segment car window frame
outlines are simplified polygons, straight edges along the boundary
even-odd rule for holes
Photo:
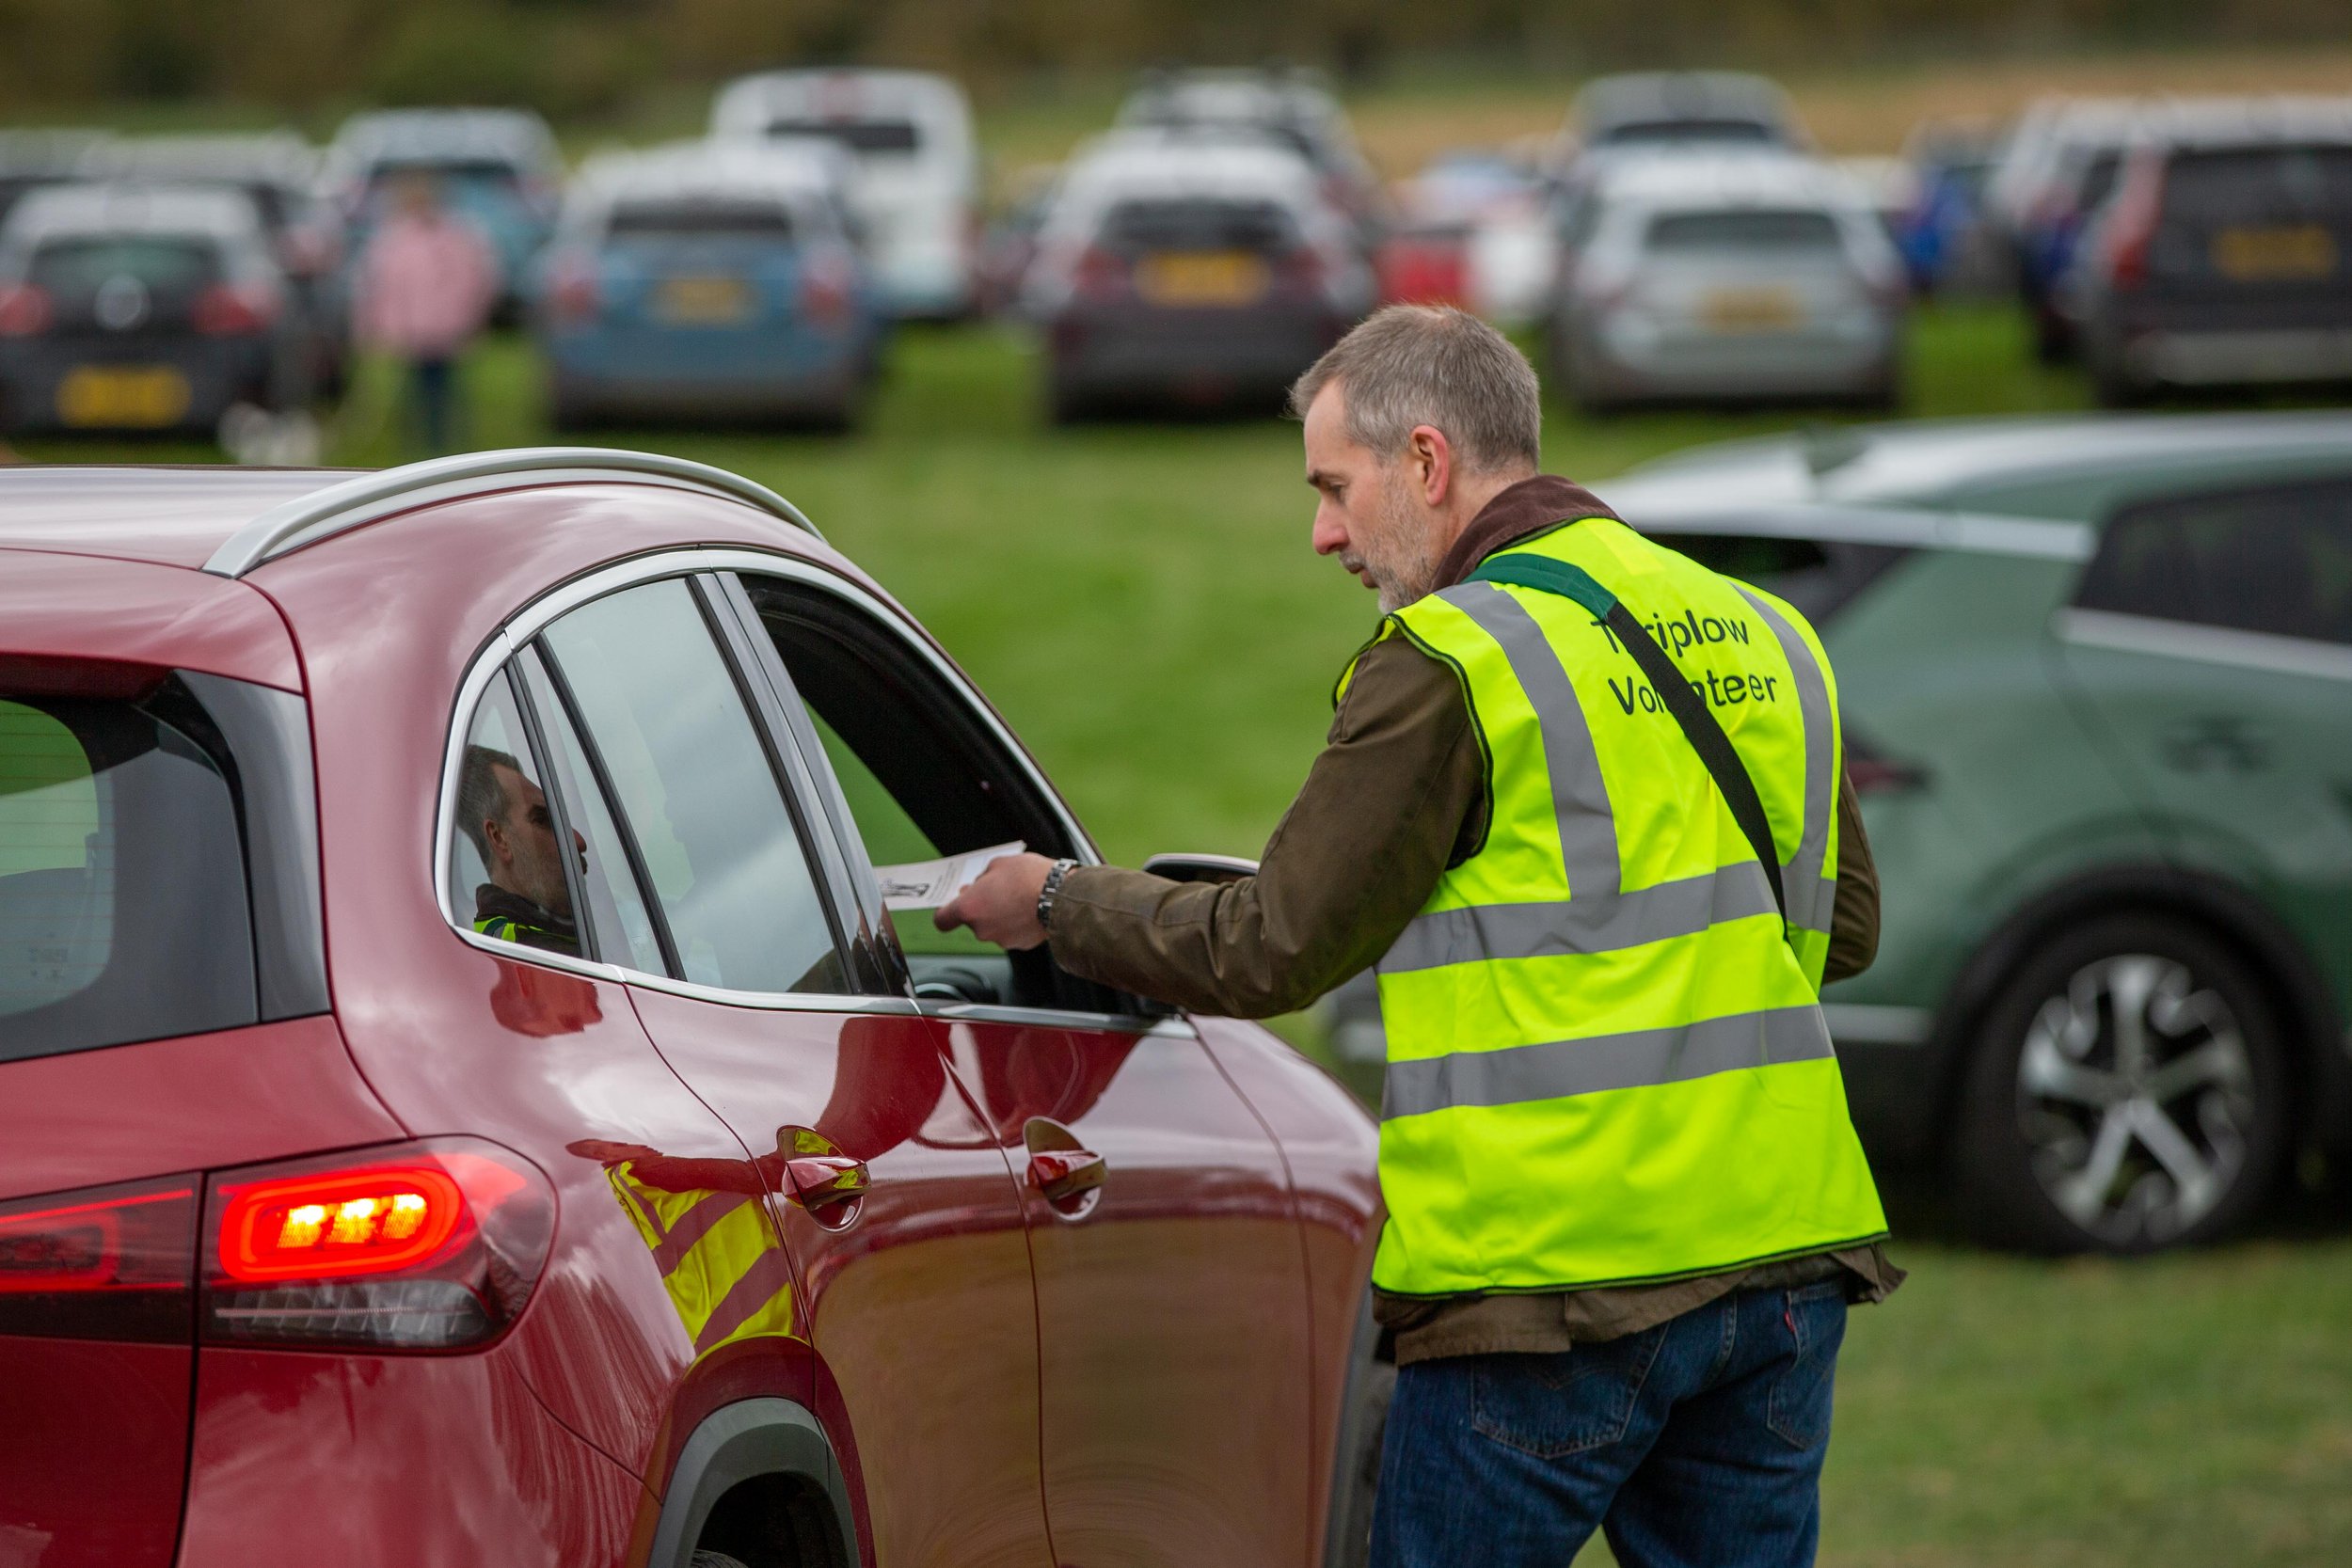
[[[856,927],[843,918],[845,888],[831,871],[823,835],[811,831],[817,816],[798,784],[808,765],[788,727],[777,730],[761,692],[767,678],[754,679],[739,659],[724,597],[707,581],[720,569],[747,561],[761,572],[788,558],[745,549],[688,548],[662,552],[595,569],[550,590],[520,608],[478,649],[457,687],[444,754],[428,870],[431,894],[452,933],[468,944],[508,959],[734,1006],[778,1011],[900,1013],[914,1011],[911,992],[739,991],[637,969],[632,965],[550,952],[476,932],[456,913],[449,880],[448,847],[455,824],[456,791],[466,740],[485,695],[526,649],[538,649],[541,633],[573,610],[628,590],[672,578],[686,579],[771,763],[771,771],[795,828],[847,975],[860,973],[846,945]],[[652,911],[655,898],[633,865],[623,867]],[[621,832],[635,834],[622,812],[609,798],[604,804]],[[535,709],[528,716],[534,744],[545,747]],[[878,958],[868,958],[866,969],[890,973]],[[539,653],[543,665],[560,675],[560,665]]]
[[[840,576],[789,558],[751,558],[748,564],[730,564],[725,571],[778,578],[826,594],[850,610],[875,639],[878,652],[913,660],[944,698],[958,705],[1004,768],[1019,774],[1060,831],[1073,859],[1086,865],[1103,864],[1100,851],[1030,755],[969,680],[898,609]],[[1124,1013],[993,1003],[949,1002],[914,996],[913,978],[894,937],[881,942],[918,1014],[946,1022],[972,1021],[1136,1034],[1174,1031],[1189,1035],[1192,1028],[1180,1010]],[[803,750],[821,785],[825,808],[866,879],[861,892],[870,889],[879,931],[891,929],[880,908],[879,883],[836,778],[779,653],[739,578],[733,585],[744,626],[779,690],[789,691],[795,730],[805,730]]]
[[[2185,661],[2326,680],[2352,681],[2352,643],[2162,615],[2084,606],[2079,599],[2098,553],[2106,548],[2113,530],[2141,512],[2203,502],[2231,502],[2328,487],[2352,493],[2352,472],[2337,471],[2277,477],[2262,483],[2197,487],[2161,495],[2139,496],[2110,510],[2097,526],[2093,552],[2085,559],[2055,619],[2054,629],[2062,641],[2128,653],[2151,654]]]

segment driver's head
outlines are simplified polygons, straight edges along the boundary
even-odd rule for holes
[[[459,800],[462,827],[480,852],[491,884],[527,898],[558,917],[571,918],[572,905],[548,802],[541,786],[525,776],[518,760],[510,753],[481,746],[468,746],[462,766]],[[574,831],[575,852],[585,858],[585,840]]]
[[[1391,306],[1365,320],[1321,357],[1291,389],[1292,409],[1304,422],[1306,478],[1319,494],[1311,535],[1317,553],[1338,556],[1391,612],[1431,593],[1447,549],[1484,504],[1505,486],[1537,473],[1541,413],[1536,375],[1520,352],[1491,326],[1464,311],[1444,307]]]

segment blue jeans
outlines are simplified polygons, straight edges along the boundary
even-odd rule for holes
[[[1598,1527],[1624,1568],[1805,1568],[1814,1560],[1819,1530],[1819,1481],[1830,1433],[1833,1374],[1847,1311],[1842,1279],[1785,1290],[1741,1290],[1644,1332],[1556,1354],[1500,1354],[1420,1361],[1400,1370],[1385,1439],[1372,1539],[1372,1568],[1565,1568]]]

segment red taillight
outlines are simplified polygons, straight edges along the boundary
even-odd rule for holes
[[[850,265],[834,257],[817,256],[803,261],[799,289],[800,309],[805,316],[826,326],[835,325],[847,319],[853,304],[852,279]]]
[[[2163,166],[2158,158],[2148,154],[2137,159],[2127,171],[2115,200],[2115,209],[2108,227],[2106,260],[2109,277],[2116,288],[2136,289],[2146,281],[2149,257],[2161,214]]]
[[[1126,260],[1114,252],[1098,246],[1089,246],[1079,254],[1073,266],[1073,277],[1075,288],[1082,293],[1102,293],[1120,288],[1129,280],[1129,265]]]
[[[189,1298],[196,1242],[196,1178],[184,1176],[0,1204],[0,1335],[186,1342],[190,1338]]]
[[[273,292],[261,285],[212,284],[197,297],[190,317],[197,331],[208,336],[235,336],[255,334],[265,330],[276,317],[278,303]]]
[[[355,1345],[382,1349],[437,1350],[476,1346],[498,1338],[520,1315],[545,1262],[552,1233],[554,1193],[537,1168],[497,1145],[449,1137],[367,1154],[343,1155],[216,1176],[209,1194],[201,1327],[207,1340],[298,1346]]]
[[[573,325],[586,324],[594,320],[601,309],[601,293],[594,262],[574,258],[559,264],[553,273],[549,296],[551,310],[557,322]]]
[[[1930,781],[1925,768],[1881,755],[1850,735],[1847,738],[1845,762],[1848,776],[1857,796],[1905,793],[1924,788]]]
[[[53,316],[51,301],[46,291],[32,284],[0,285],[0,336],[16,337],[39,335],[49,327]]]

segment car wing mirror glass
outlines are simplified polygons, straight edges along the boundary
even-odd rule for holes
[[[1231,882],[1258,874],[1260,863],[1244,858],[1213,854],[1170,853],[1152,856],[1141,868],[1147,873],[1180,881]]]

